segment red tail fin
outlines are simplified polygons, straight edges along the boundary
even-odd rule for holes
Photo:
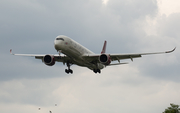
[[[104,45],[101,53],[102,54],[106,52],[106,47],[107,41],[104,41]]]

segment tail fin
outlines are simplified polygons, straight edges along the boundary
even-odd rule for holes
[[[106,52],[106,47],[107,41],[104,41],[104,45],[101,53],[102,54]]]

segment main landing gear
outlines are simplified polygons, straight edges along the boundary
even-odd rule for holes
[[[74,70],[69,69],[65,69],[65,71],[67,74],[71,73],[72,75],[73,71]]]
[[[93,69],[93,72],[96,73],[101,73],[101,70],[99,69]]]
[[[68,69],[65,69],[65,71],[68,75],[69,73],[73,74],[73,70],[70,69],[70,66],[73,64],[67,63],[67,65]]]

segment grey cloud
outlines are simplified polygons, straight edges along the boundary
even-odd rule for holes
[[[120,20],[123,24],[127,24],[135,20],[140,18],[144,18],[147,15],[155,16],[155,15],[157,12],[157,1],[153,0],[145,0],[147,1],[138,0],[135,1],[131,0],[125,1],[121,0],[110,0],[108,4],[108,5],[113,11],[115,13],[120,16]]]
[[[34,41],[31,39],[36,39],[37,42],[41,44],[42,40],[49,40],[60,34],[68,35],[81,43],[85,43],[86,47],[91,47],[91,43],[97,43],[97,48],[101,49],[102,44],[104,39],[111,41],[112,39],[116,40],[112,43],[115,45],[118,45],[122,43],[129,43],[131,49],[137,43],[136,39],[137,35],[134,31],[136,29],[140,29],[134,22],[134,16],[130,17],[126,17],[131,14],[137,15],[135,17],[135,20],[142,16],[148,15],[150,12],[143,13],[146,4],[149,4],[149,7],[155,7],[152,1],[146,1],[140,9],[142,9],[134,13],[135,10],[131,8],[132,6],[139,7],[140,1],[134,3],[132,2],[127,2],[109,1],[111,5],[106,7],[110,8],[107,10],[102,6],[101,1],[89,1],[79,2],[77,1],[73,2],[65,1],[67,2],[57,1],[53,2],[45,1],[39,1],[37,2],[33,1],[29,1],[33,7],[23,7],[27,5],[27,3],[21,2],[25,4],[16,3],[16,6],[6,8],[11,11],[9,11],[2,17],[8,17],[8,21],[13,22],[13,25],[7,24],[7,29],[9,29],[5,31],[10,31],[11,35],[8,32],[1,36],[6,38],[13,39],[12,37],[16,36],[23,43],[31,43],[32,46]],[[115,7],[112,5],[122,6],[124,7],[117,7],[124,11],[117,14],[125,19],[118,20],[118,15],[112,13],[112,10],[119,12],[116,6]],[[115,48],[117,47],[113,47],[112,51],[117,53],[118,49]],[[93,48],[97,54],[100,50],[96,51],[97,49]],[[127,12],[126,9],[132,9]],[[149,10],[153,12],[154,14],[154,10]],[[126,49],[129,47],[125,45]],[[21,8],[25,8],[22,11]],[[100,42],[101,46],[98,46]],[[51,46],[48,46],[47,50]],[[127,7],[123,5],[127,5]],[[130,20],[126,18],[132,19]],[[21,32],[21,34],[18,33]],[[122,46],[119,47],[122,48]]]
[[[64,2],[60,1],[48,2],[50,1],[25,1],[13,4],[6,7],[2,6],[8,11],[6,13],[2,13],[4,18],[5,23],[1,23],[5,26],[5,30],[3,26],[0,30],[5,31],[0,36],[4,38],[1,39],[1,49],[4,53],[8,53],[9,49],[13,48],[16,53],[56,53],[54,49],[53,44],[54,39],[57,35],[62,34],[69,36],[75,40],[82,44],[96,53],[100,53],[104,40],[108,40],[107,53],[131,53],[140,52],[139,49],[145,45],[141,41],[146,35],[146,34],[141,23],[145,22],[146,15],[155,15],[157,11],[157,3],[151,0],[145,1],[126,1],[116,1],[110,0],[106,7],[102,6],[101,1],[86,1],[82,2],[74,1],[73,2],[67,1]],[[33,62],[38,62],[32,58],[31,58]],[[92,46],[95,44],[96,46]],[[27,5],[30,4],[30,6]]]
[[[154,16],[157,11],[157,3],[151,0],[141,2],[141,0],[135,2],[133,1],[116,1],[110,0],[106,7],[101,4],[101,1],[86,1],[82,2],[74,1],[73,2],[67,1],[64,2],[60,1],[48,2],[50,1],[34,1],[12,2],[16,5],[11,4],[7,5],[9,1],[4,2],[7,7],[3,6],[6,12],[2,13],[4,18],[2,19],[6,23],[2,23],[1,30],[4,31],[0,36],[4,38],[1,39],[1,51],[7,54],[12,47],[15,51],[13,52],[20,53],[44,53],[53,54],[57,52],[54,50],[53,43],[54,39],[57,35],[62,34],[69,36],[75,40],[82,44],[96,53],[100,53],[104,40],[108,40],[107,53],[130,53],[141,52],[137,51],[145,45],[141,41],[144,37],[148,37],[144,30],[142,22],[146,22],[145,17],[148,15]],[[32,61],[36,62],[38,61],[31,58]],[[0,56],[4,58],[7,56]],[[12,58],[9,56],[6,58]],[[96,46],[92,46],[95,44]],[[37,62],[40,63],[41,61]],[[27,5],[30,4],[30,6]]]
[[[179,74],[178,76],[179,70],[178,68],[180,64],[179,63],[171,65],[163,65],[163,66],[158,64],[158,63],[153,62],[153,63],[148,64],[150,63],[146,64],[148,65],[143,65],[139,67],[141,70],[141,72],[143,76],[147,76],[162,80],[163,78],[163,80],[167,80],[177,82],[179,82],[180,78]],[[164,62],[166,62],[165,60]]]
[[[159,33],[163,36],[167,36],[169,37],[178,39],[180,34],[179,31],[180,27],[180,23],[178,22],[180,18],[180,13],[174,13],[172,14],[167,17],[164,15],[162,17],[158,22],[158,30],[157,28],[158,33]]]
[[[8,61],[4,60],[5,61],[1,61],[1,68],[0,81],[6,81],[16,79],[21,79],[25,78],[30,79],[36,79],[45,78],[43,79],[58,77],[68,77],[64,72],[65,66],[64,66],[61,64],[57,63],[52,67],[47,66],[40,60],[36,59],[33,57],[19,57],[13,56],[9,54],[10,55],[4,56],[6,55],[1,55],[1,58],[4,59],[9,59]]]
[[[1,88],[0,98],[3,110],[9,113],[9,109],[4,110],[4,106],[8,106],[15,103],[19,105],[14,108],[16,112],[22,111],[19,106],[24,107],[24,105],[34,105],[35,109],[42,106],[48,110],[51,108],[51,105],[57,102],[59,105],[56,111],[67,112],[67,113],[74,112],[117,112],[122,111],[127,113],[134,112],[143,113],[162,112],[170,102],[179,102],[179,93],[178,88],[179,84],[178,59],[179,55],[178,48],[174,53],[167,55],[174,57],[165,57],[166,55],[161,55],[160,57],[152,56],[143,57],[140,59],[136,59],[130,64],[105,68],[100,75],[96,75],[89,69],[76,66],[71,66],[75,73],[71,76],[64,73],[66,66],[57,62],[54,67],[49,67],[43,64],[42,61],[29,57],[11,56],[8,50],[12,48],[14,53],[31,53],[56,54],[53,44],[55,37],[60,34],[69,36],[83,45],[96,53],[100,53],[104,40],[108,40],[107,53],[129,53],[146,52],[156,50],[164,50],[164,46],[168,48],[174,44],[173,39],[179,46],[177,38],[159,38],[163,36],[168,37],[179,37],[177,32],[178,26],[174,23],[178,23],[178,14],[170,17],[164,17],[164,20],[159,20],[156,29],[160,28],[157,36],[147,36],[144,27],[147,23],[146,18],[147,15],[155,19],[158,10],[156,1],[148,0],[129,1],[109,0],[107,6],[102,5],[101,0],[82,0],[72,1],[68,0],[64,1],[60,0],[48,1],[49,0],[38,1],[34,0],[28,1],[20,0],[16,1],[2,0],[0,7],[1,18],[0,19],[0,49],[1,53],[0,57],[1,61],[0,66]],[[167,62],[166,65],[158,64],[163,62]],[[4,83],[9,84],[8,88]],[[175,28],[171,30],[174,26]]]
[[[53,103],[58,103],[57,111],[72,112],[72,111],[77,112],[85,112],[83,111],[92,112],[108,112],[110,111],[115,112],[120,110],[128,113],[135,110],[138,112],[143,112],[147,111],[149,113],[157,111],[162,111],[158,108],[165,105],[166,101],[168,101],[178,99],[178,97],[170,98],[167,100],[167,96],[171,96],[177,90],[179,85],[177,84],[165,81],[158,81],[154,79],[144,78],[142,76],[136,75],[132,81],[136,81],[140,78],[139,84],[141,85],[137,86],[132,84],[125,84],[121,82],[105,86],[103,84],[109,81],[109,79],[115,82],[119,82],[117,80],[121,80],[125,77],[132,77],[124,74],[120,76],[115,75],[116,81],[113,75],[109,76],[110,75],[98,76],[89,76],[81,74],[65,78],[44,79],[38,80],[28,80],[24,79],[11,81],[9,85],[16,85],[16,89],[7,85],[1,83],[1,87],[5,88],[5,90],[1,90],[4,94],[4,91],[10,93],[10,97],[15,97],[17,98],[12,98],[13,102],[16,102],[27,105],[30,104],[36,105],[36,107],[49,108],[55,104]],[[149,109],[149,105],[150,106],[156,109]],[[158,99],[160,101],[153,102]],[[17,89],[20,92],[16,92]],[[26,93],[20,93],[24,91]],[[123,74],[125,72],[122,70]],[[170,88],[173,87],[173,89]]]

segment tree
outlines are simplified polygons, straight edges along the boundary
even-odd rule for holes
[[[170,103],[171,107],[169,107],[166,109],[165,110],[163,113],[180,113],[180,110],[179,105],[176,105],[172,103],[171,104]]]

